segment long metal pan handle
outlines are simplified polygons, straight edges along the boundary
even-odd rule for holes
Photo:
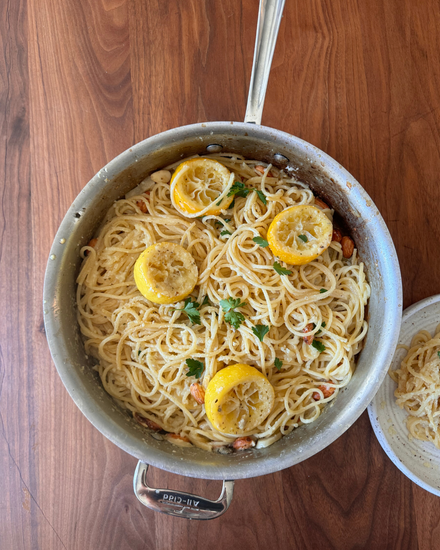
[[[245,122],[259,124],[261,124],[262,114],[270,70],[278,33],[283,11],[285,0],[260,0],[259,12],[253,64],[247,106],[245,118]]]
[[[217,518],[226,512],[232,500],[234,485],[234,480],[223,481],[222,491],[219,498],[215,501],[209,500],[193,494],[165,489],[161,489],[151,488],[147,483],[147,473],[149,465],[139,461],[134,474],[134,491],[139,501],[152,510],[174,516],[190,519],[207,520]]]

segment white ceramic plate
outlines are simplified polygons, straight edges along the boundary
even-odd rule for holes
[[[383,449],[396,466],[412,481],[433,494],[440,496],[440,451],[431,443],[424,442],[414,439],[409,439],[406,424],[407,413],[395,403],[394,391],[397,387],[388,374],[368,409],[369,417],[376,436]],[[433,335],[435,329],[440,322],[440,294],[423,300],[407,308],[403,313],[401,329],[398,343],[409,346],[413,336],[423,329],[427,330]],[[400,364],[406,353],[404,349],[396,350],[390,369],[395,370]]]

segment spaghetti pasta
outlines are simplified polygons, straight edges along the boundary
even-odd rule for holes
[[[169,184],[162,178],[154,178],[114,204],[94,246],[82,248],[84,260],[77,281],[78,321],[84,338],[86,351],[97,359],[96,367],[106,391],[124,407],[150,421],[167,432],[179,435],[193,444],[207,450],[223,449],[234,442],[235,437],[218,432],[208,422],[203,405],[195,400],[189,389],[195,378],[188,376],[186,360],[190,358],[204,362],[204,371],[199,381],[204,389],[220,368],[237,363],[244,363],[255,367],[267,376],[275,391],[275,402],[268,416],[251,434],[259,447],[267,446],[299,426],[317,419],[326,403],[334,399],[340,390],[348,384],[354,371],[355,357],[369,328],[364,313],[371,291],[356,249],[350,259],[344,258],[340,242],[334,241],[315,261],[299,266],[288,266],[289,275],[281,275],[272,267],[276,260],[269,248],[252,240],[258,237],[265,239],[270,223],[278,213],[290,206],[314,203],[315,197],[309,188],[277,168],[233,154],[207,156],[221,162],[252,192],[237,197],[229,209],[217,215],[206,215],[201,219],[184,217],[172,206]],[[180,244],[193,256],[198,267],[199,278],[192,296],[199,303],[200,325],[193,324],[182,310],[183,304],[160,305],[150,302],[140,294],[134,282],[133,267],[139,255],[149,246],[160,241]],[[238,298],[247,304],[240,309],[245,319],[237,330],[225,321],[225,313],[218,303],[231,297]],[[269,329],[262,342],[251,329],[257,325],[266,325]],[[305,334],[320,345],[309,345]],[[333,211],[325,208],[325,212],[331,219]],[[334,392],[323,391],[323,383]]]
[[[407,354],[401,363],[400,368],[389,372],[390,377],[399,385],[395,391],[396,403],[408,412],[407,427],[411,436],[419,440],[431,442],[440,449],[440,408],[439,404],[440,396],[440,324],[436,329],[434,338],[427,330],[420,331],[413,337],[410,347],[404,346],[397,346],[407,350]]]

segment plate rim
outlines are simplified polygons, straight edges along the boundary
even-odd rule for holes
[[[367,408],[370,422],[377,440],[388,457],[399,470],[407,477],[417,485],[429,492],[440,497],[440,489],[432,486],[424,481],[416,474],[400,459],[391,446],[385,436],[381,425],[378,419],[379,417],[376,400],[377,402],[377,393]],[[440,294],[436,294],[423,299],[407,307],[403,312],[401,326],[398,340],[400,340],[400,334],[402,331],[402,327],[405,322],[409,321],[414,314],[436,303],[440,302]],[[387,378],[385,378],[379,389],[385,384]]]

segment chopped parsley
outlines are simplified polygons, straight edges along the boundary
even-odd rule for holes
[[[186,363],[189,369],[187,373],[186,372],[186,376],[193,376],[198,379],[200,378],[203,372],[205,367],[203,363],[202,362],[195,359],[188,359],[187,358]]]
[[[309,242],[308,241],[308,239],[306,235],[298,235],[298,238],[302,240],[305,243]]]
[[[260,246],[264,248],[268,246],[269,246],[269,242],[261,237],[254,237],[252,240]]]
[[[325,351],[326,347],[320,342],[318,340],[314,339],[312,343],[312,345],[315,349],[321,353],[321,352]]]
[[[243,197],[245,198],[250,193],[250,189],[247,188],[243,183],[236,181],[231,187],[227,196]]]
[[[269,326],[263,325],[257,325],[253,327],[252,326],[252,331],[258,338],[261,342],[263,341],[264,337],[269,331]]]
[[[199,325],[201,324],[200,318],[200,314],[198,310],[200,305],[196,300],[192,301],[191,297],[185,299],[184,308],[179,309],[173,308],[176,311],[182,311],[186,313],[192,324]]]
[[[321,288],[319,292],[322,293],[324,293],[328,291],[328,289]]]
[[[322,322],[319,329],[316,334],[318,335],[321,332],[322,328],[325,328],[326,324],[325,322]],[[316,324],[314,322],[313,324],[314,328],[316,328]]]
[[[244,315],[242,313],[235,311],[236,308],[245,306],[247,302],[241,302],[240,298],[235,299],[231,297],[226,300],[221,300],[220,305],[225,313],[225,321],[230,324],[237,330],[245,319]]]
[[[264,205],[267,205],[267,199],[265,194],[260,190],[256,190],[256,192],[259,198]]]
[[[276,370],[280,371],[283,364],[283,361],[278,358],[275,358],[274,366],[278,369]]]
[[[221,232],[220,235],[220,236],[231,235],[233,234],[229,232],[230,231],[225,230]]]
[[[438,356],[440,357],[440,351],[437,351]]]
[[[210,302],[210,301],[207,295],[204,298],[204,299],[200,307],[202,307],[206,305],[211,305]]]
[[[293,272],[289,270],[282,267],[279,262],[275,262],[273,265],[273,267],[277,273],[281,276],[286,275],[291,275],[292,273]]]

